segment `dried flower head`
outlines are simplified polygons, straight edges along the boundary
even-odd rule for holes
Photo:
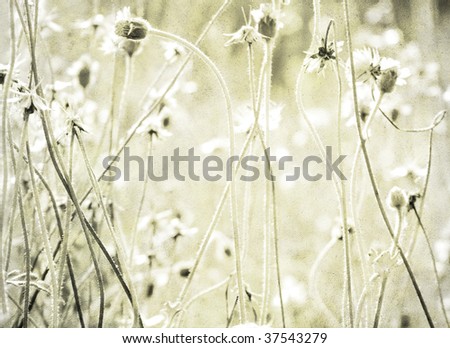
[[[83,123],[79,114],[72,114],[67,117],[66,121],[67,131],[68,129],[67,134],[70,134],[70,131],[73,129],[71,128],[77,127],[80,131],[88,133],[87,129],[88,127]]]
[[[393,255],[387,250],[381,252],[372,248],[369,252],[369,259],[372,265],[374,273],[380,276],[382,276],[390,272],[391,269],[397,265],[397,258]]]
[[[355,50],[353,54],[354,62],[355,74],[357,82],[363,83],[367,83],[376,80],[381,74],[381,70],[380,63],[381,59],[378,50],[371,48],[363,48],[365,49]],[[348,68],[347,71],[351,71]],[[349,62],[348,65],[349,68]]]
[[[390,191],[388,195],[387,202],[390,207],[395,210],[399,210],[407,206],[408,202],[408,199],[406,194],[404,190],[396,186],[395,185]]]
[[[391,93],[395,85],[402,85],[406,84],[405,80],[409,75],[409,70],[405,69],[400,69],[400,63],[396,60],[386,57],[381,57],[377,49],[371,48],[365,48],[363,49],[353,51],[355,74],[357,83],[364,83],[372,86],[377,83],[378,83],[383,74],[383,85],[378,84],[379,88],[383,88],[382,92]],[[349,81],[351,81],[350,64],[348,60],[347,65],[347,76]]]
[[[36,112],[42,112],[50,110],[47,101],[39,96],[36,90],[36,87],[29,89],[25,86],[19,86],[19,88],[14,92],[19,95],[19,104],[21,108],[23,108],[26,113],[30,115]]]
[[[379,88],[382,93],[390,93],[394,90],[398,77],[398,68],[394,67],[387,70],[383,71],[382,72],[379,79],[378,78],[377,84]]]
[[[231,37],[225,44],[225,46],[229,46],[235,44],[237,44],[246,43],[250,45],[256,42],[260,41],[263,36],[254,27],[250,25],[243,25],[239,30],[234,33],[230,34],[223,34],[226,36]]]
[[[314,53],[306,52],[308,55],[305,60],[304,64],[307,73],[316,72],[320,73],[326,67],[327,63],[331,61],[336,60],[336,51],[339,52],[342,46],[342,42],[338,42],[336,48],[333,47],[334,43],[328,41],[329,32],[332,22],[330,21],[324,38],[321,39],[322,44]]]
[[[274,38],[277,32],[277,29],[281,27],[279,20],[280,16],[279,10],[274,9],[271,3],[264,3],[260,5],[259,9],[251,11],[251,15],[257,25],[259,33],[267,40]]]
[[[142,40],[145,38],[150,27],[150,25],[145,19],[138,17],[132,17],[130,11],[129,7],[125,7],[122,11],[119,11],[116,18],[115,27],[114,33],[118,36],[123,37],[130,40]]]

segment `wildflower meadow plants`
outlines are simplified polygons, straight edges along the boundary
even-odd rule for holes
[[[3,49],[0,53],[1,129],[0,326],[5,327],[340,327],[449,327],[450,291],[449,265],[450,255],[447,146],[448,70],[438,52],[449,48],[438,38],[448,32],[444,20],[450,10],[441,4],[432,17],[430,40],[435,40],[435,53],[413,28],[422,19],[396,20],[407,8],[390,1],[289,2],[219,1],[110,1],[4,0],[1,5]],[[210,171],[227,172],[227,176],[192,177],[193,165],[180,150],[199,161],[203,155]],[[189,171],[188,178],[170,174],[163,180],[151,180],[166,170],[170,157],[177,173]],[[140,163],[149,158],[149,175],[142,175]],[[265,173],[242,181],[243,173]],[[121,156],[127,157],[127,168],[122,168]],[[302,167],[296,166],[297,158],[305,158]],[[293,171],[300,180],[290,180]],[[116,173],[126,172],[126,180]],[[325,166],[327,175],[318,174]]]

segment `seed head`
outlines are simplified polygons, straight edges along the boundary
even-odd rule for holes
[[[122,37],[132,40],[141,40],[145,38],[147,34],[149,26],[148,22],[141,18],[132,18],[128,19],[116,21],[115,28],[115,34]]]
[[[279,11],[274,9],[271,3],[265,3],[260,5],[260,8],[251,12],[251,14],[256,24],[257,24],[259,33],[267,40],[274,38],[277,32],[277,26],[279,26]]]
[[[400,188],[396,186],[390,190],[390,191],[388,195],[387,202],[390,207],[395,210],[399,210],[407,206],[408,202],[408,199],[406,194],[405,191]]]
[[[116,18],[115,27],[114,31],[116,35],[130,40],[134,40],[139,41],[144,39],[147,35],[148,31],[151,27],[149,23],[145,19],[138,17],[132,17],[130,11],[129,7],[125,7],[123,10],[119,11]]]

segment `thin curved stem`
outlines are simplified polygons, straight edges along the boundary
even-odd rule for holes
[[[384,117],[393,127],[399,131],[409,133],[419,133],[431,131],[435,128],[442,122],[448,112],[445,110],[442,111],[437,114],[432,124],[426,127],[422,128],[409,129],[401,128],[390,118],[380,109],[380,111]]]
[[[19,165],[16,164],[12,139],[12,132],[10,122],[7,122],[9,137],[9,143],[11,155],[11,160],[16,177],[14,191],[14,201],[18,201],[20,218],[24,243],[24,248],[25,256],[24,254],[25,270],[25,287],[23,297],[23,312],[22,327],[27,328],[28,324],[30,308],[30,296],[31,266],[30,244],[28,230],[26,223],[25,213],[22,188],[19,186],[22,180],[22,176],[25,166],[19,156]],[[28,121],[26,121],[23,126],[20,141],[21,143],[19,152],[22,156],[25,150],[25,145],[27,137],[27,127],[25,127]],[[15,212],[15,207],[12,208],[11,219],[13,219]],[[12,233],[13,225],[11,222],[11,231],[10,238],[12,238]],[[29,117],[25,114],[24,114],[25,118]]]
[[[97,181],[88,157],[80,131],[75,125],[73,129],[75,133],[85,164],[99,204],[100,204],[105,220],[116,248],[120,266],[125,278],[129,284],[131,295],[133,299],[132,305],[133,309],[133,326],[136,327],[140,326],[139,320],[140,318],[140,314],[136,291],[133,282],[126,260],[124,248],[115,227],[112,223],[108,210],[104,201],[102,192]]]
[[[112,153],[114,141],[116,138],[116,114],[115,110],[116,106],[116,95],[117,65],[117,54],[118,53],[114,54],[112,69],[113,69],[112,81],[111,92],[111,97],[109,115],[110,120],[109,125],[110,128],[109,131],[108,154]]]
[[[356,85],[356,80],[353,56],[352,52],[353,52],[351,39],[349,13],[348,4],[348,0],[343,0],[345,23],[345,27],[350,64],[352,87],[353,100],[355,116],[357,124],[358,135],[360,140],[368,174],[370,179],[374,195],[381,214],[390,236],[391,240],[395,242],[394,234],[381,199],[377,183],[374,175],[364,137],[360,118],[358,112],[358,101]],[[434,324],[414,274],[406,257],[401,247],[396,242],[396,247],[404,264],[416,293],[427,320],[430,327],[434,327]]]
[[[125,73],[124,81],[119,101],[119,107],[117,120],[118,122],[118,126],[120,126],[120,122],[124,122],[123,121],[126,115],[127,107],[127,97],[130,86],[132,79],[133,58],[127,54],[125,56],[125,70],[124,75]]]
[[[379,293],[377,304],[374,321],[373,326],[373,328],[378,328],[380,320],[382,307],[388,277],[385,273],[381,278],[380,292]]]
[[[248,45],[249,77],[250,91],[255,122],[257,126],[257,136],[260,141],[263,150],[267,168],[270,177],[272,176],[273,172],[268,150],[268,147],[259,126],[259,117],[262,99],[261,97],[265,72],[268,62],[268,57],[266,54],[262,64],[261,73],[259,82],[258,93],[255,92],[255,85],[253,49],[252,45]],[[281,274],[279,258],[279,247],[278,242],[279,238],[277,214],[277,207],[275,182],[271,180],[270,183],[270,187],[273,225],[273,235],[274,253],[276,269],[278,293],[280,304],[282,323],[283,327],[286,327],[286,323],[284,305],[281,282]],[[266,133],[268,133],[268,116],[266,119]],[[250,145],[252,147],[255,135]]]
[[[420,216],[415,206],[413,204],[413,209],[418,221],[425,238],[430,255],[432,259],[433,271],[435,278],[438,291],[439,300],[441,308],[447,327],[450,327],[448,318],[444,302],[443,297],[442,289],[440,281],[436,264],[436,260],[431,243],[429,236],[423,224]]]
[[[22,132],[20,148],[11,141],[10,141],[12,164],[18,174],[17,182],[21,182],[20,177],[23,170],[23,166],[28,162],[28,158],[24,155],[25,147],[25,127]],[[34,171],[48,193],[55,214],[57,229],[58,227],[61,239],[64,234],[55,197],[47,181],[37,168],[33,166]],[[66,260],[74,296],[75,304],[80,320],[81,326],[84,327],[80,302],[72,264],[68,254],[66,258],[60,258],[61,261]],[[18,186],[17,193],[14,195],[18,197],[20,211],[24,209],[23,200],[20,186]],[[28,309],[28,313],[33,308],[37,295],[40,291],[36,290],[29,302]],[[14,150],[18,151],[19,157],[24,160],[19,162],[19,164],[16,169]],[[53,259],[55,260],[58,252],[61,241],[60,241],[54,250]],[[44,280],[49,270],[47,267],[40,279]],[[25,321],[23,318],[22,322],[17,325],[19,327],[24,327]],[[59,281],[59,289],[61,289],[61,285]],[[11,129],[8,129],[9,133],[11,133]],[[101,299],[99,303],[103,303]],[[10,140],[13,138],[10,135]],[[10,127],[8,121],[8,127]],[[33,233],[29,234],[33,236]]]
[[[376,310],[375,314],[373,328],[377,328],[379,324],[381,314],[382,306],[384,300],[386,284],[390,273],[387,271],[381,275],[381,285],[379,295],[378,297]],[[391,246],[390,253],[390,257],[394,257],[396,249],[400,239],[403,228],[403,224],[404,218],[403,208],[398,208],[396,216],[396,229],[394,239]]]
[[[308,51],[312,51],[315,45],[319,44],[321,39],[320,38],[320,27],[321,9],[320,0],[313,0],[313,12],[314,10],[313,19],[313,25],[314,23],[313,30],[313,38],[309,47]]]
[[[319,306],[324,312],[326,314],[337,324],[339,324],[338,320],[334,314],[325,303],[323,299],[317,286],[317,276],[319,268],[322,262],[325,258],[328,253],[336,244],[338,240],[337,238],[332,238],[324,247],[319,253],[316,258],[310,270],[309,277],[309,293],[312,298],[316,300]]]
[[[148,33],[159,37],[172,40],[184,46],[193,52],[212,70],[220,85],[225,98],[226,104],[229,135],[230,142],[229,149],[229,155],[233,156],[235,152],[234,141],[234,134],[231,101],[227,86],[220,72],[215,65],[204,53],[191,43],[175,35],[159,30],[151,28]],[[241,261],[240,242],[240,238],[237,223],[236,185],[233,177],[231,183],[231,217],[233,229],[235,252],[236,269],[239,294],[240,319],[242,323],[246,321],[245,300],[245,294]]]
[[[31,186],[37,213],[39,229],[47,259],[48,266],[50,271],[52,307],[52,327],[57,328],[59,321],[59,296],[58,283],[54,260],[53,259],[53,254],[50,242],[50,236],[47,228],[42,209],[38,190],[37,190],[32,161],[28,140],[26,142],[26,150],[28,159],[28,163]],[[26,123],[24,127],[27,127]]]
[[[16,51],[16,47],[14,19],[14,1],[10,0],[9,3],[10,39],[10,61],[9,68],[6,75],[3,87],[3,96],[2,101],[3,105],[2,112],[2,133],[3,165],[2,197],[1,202],[1,210],[2,215],[0,237],[0,292],[2,313],[8,313],[6,286],[5,273],[3,261],[3,231],[7,231],[7,206],[6,202],[8,195],[9,169],[7,151],[7,125],[8,103],[8,98],[12,81],[12,77],[14,73]]]
[[[350,193],[349,197],[350,201],[350,207],[353,216],[353,220],[355,224],[356,236],[356,240],[358,247],[358,251],[361,261],[362,265],[363,283],[367,286],[367,277],[366,273],[368,268],[365,250],[361,237],[362,226],[360,224],[359,215],[357,211],[356,202],[356,189],[357,173],[361,156],[361,144],[358,140],[357,146],[353,160],[350,177]],[[365,134],[365,139],[368,139],[368,135],[370,131],[370,127],[374,119],[376,114],[380,107],[384,94],[380,93],[375,102],[375,104],[370,113],[364,126],[363,134]],[[367,317],[369,310],[366,306],[366,317]]]
[[[262,295],[262,301],[261,310],[259,318],[259,324],[264,325],[265,324],[270,294],[271,262],[270,264],[271,247],[270,249],[271,231],[270,206],[270,182],[266,179],[265,183],[264,202],[264,213],[265,219],[263,245],[263,265],[262,276],[263,280]],[[272,63],[272,43],[265,41],[265,58],[266,66],[264,79],[265,87],[265,92],[264,96],[265,104],[265,142],[267,146],[270,146],[270,130],[269,126],[270,118],[270,99],[271,85]]]
[[[149,177],[147,174],[145,177],[144,184],[142,190],[142,195],[140,200],[136,217],[134,225],[132,232],[132,238],[129,255],[129,262],[131,268],[133,263],[134,250],[136,245],[136,241],[138,232],[138,228],[139,220],[141,215],[145,200],[149,183]],[[153,136],[151,133],[149,136],[147,154],[147,158],[152,157],[153,147]]]
[[[71,203],[69,196],[67,196],[66,203],[66,212],[65,227],[63,231],[62,240],[62,248],[61,255],[60,259],[63,260],[67,257],[69,240],[70,228]],[[71,131],[70,133],[67,152],[68,152],[68,166],[69,166],[68,170],[69,180],[72,181],[73,159],[73,151],[74,133]],[[64,262],[61,262],[59,267],[58,278],[59,288],[61,291],[64,279]]]
[[[183,308],[183,311],[187,311],[192,304],[202,297],[218,289],[227,284],[230,280],[231,276],[228,276],[228,277],[214,285],[200,292],[194,296],[188,301],[186,303]]]
[[[367,307],[367,299],[370,287],[372,284],[379,276],[380,275],[376,274],[370,278],[367,284],[365,284],[360,296],[355,313],[355,327],[360,327],[361,318],[362,314],[362,310],[363,304],[366,309]],[[367,317],[366,319],[366,327],[367,325]]]
[[[340,189],[341,194],[340,199],[340,206],[342,226],[343,230],[344,258],[345,275],[344,279],[346,290],[344,290],[344,299],[348,298],[348,303],[346,307],[348,307],[348,311],[350,327],[354,327],[353,312],[353,301],[352,280],[351,259],[349,235],[348,216],[347,206],[346,187],[345,180],[341,178],[340,183],[341,184]],[[335,71],[338,84],[338,118],[337,116],[338,124],[338,151],[339,155],[343,155],[342,138],[342,81],[340,73],[338,50],[336,50],[335,55],[336,55],[335,62],[336,62]],[[331,21],[333,29],[333,41],[334,47],[337,47],[335,22]],[[345,317],[345,312],[343,312],[343,320]],[[327,47],[327,43],[325,41],[325,47]],[[345,300],[343,304],[345,306]]]
[[[429,136],[428,147],[428,151],[425,180],[421,194],[420,204],[418,211],[420,216],[422,217],[425,204],[425,199],[427,195],[428,188],[431,174],[431,169],[433,154],[433,139],[434,131],[430,130]],[[413,235],[406,254],[411,255],[414,250],[417,239],[418,233],[420,227],[419,223],[417,223],[413,233]]]

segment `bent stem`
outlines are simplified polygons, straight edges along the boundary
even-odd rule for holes
[[[27,328],[29,319],[29,312],[30,296],[31,266],[30,247],[28,233],[24,211],[22,190],[19,189],[18,197],[20,217],[23,234],[24,245],[25,257],[25,271],[26,275],[25,282],[24,298],[23,309],[23,328]]]
[[[428,154],[426,171],[425,180],[421,194],[421,198],[420,205],[418,210],[419,216],[423,215],[424,206],[429,184],[431,172],[431,168],[433,152],[433,137],[434,133],[432,128],[429,133],[428,150]],[[417,239],[418,231],[420,227],[419,223],[417,223],[416,227],[415,227],[411,241],[407,251],[408,255],[411,255],[415,247]]]
[[[57,146],[57,142],[54,135],[52,124],[47,111],[40,110],[39,114],[41,121],[48,150],[52,163],[58,177],[67,193],[69,194],[75,208],[76,214],[78,216],[95,266],[96,264],[95,254],[90,241],[90,235],[92,236],[102,251],[128,298],[131,303],[134,303],[129,289],[115,263],[100,239],[86,218],[81,208],[81,204],[76,194],[72,184],[68,179],[68,174],[61,155]],[[33,40],[29,40],[29,49],[31,57],[32,73],[35,83],[37,96],[44,99],[44,94],[41,85],[35,82],[39,80],[35,48]],[[99,281],[101,297],[103,289],[102,288],[101,275],[97,266],[95,268]],[[29,12],[27,6],[28,31],[32,32]],[[25,32],[27,27],[21,16],[20,17]],[[99,314],[99,326],[102,321],[102,313]],[[16,2],[17,9],[19,7]]]
[[[15,180],[13,192],[13,202],[18,202],[20,219],[21,223],[24,246],[25,280],[25,287],[23,295],[23,317],[22,321],[23,323],[22,327],[27,328],[28,324],[30,308],[30,293],[31,271],[31,264],[30,245],[27,224],[26,226],[25,210],[23,201],[24,197],[21,186],[23,172],[26,167],[21,159],[25,150],[25,145],[27,137],[27,127],[25,127],[27,121],[24,122],[20,138],[20,146],[19,165],[16,164],[11,126],[9,120],[7,120],[7,126],[9,141],[10,153],[13,170],[15,174]],[[14,219],[15,213],[15,204],[10,215],[10,220]],[[13,223],[10,223],[11,232],[9,237],[12,238]],[[24,112],[25,120],[29,117]]]
[[[127,54],[125,56],[125,72],[124,81],[119,102],[118,119],[118,124],[123,121],[126,116],[127,106],[127,98],[128,92],[132,79],[132,71],[133,63],[132,56],[131,56]]]
[[[358,140],[357,146],[353,160],[350,177],[350,196],[349,194],[350,207],[355,225],[356,235],[356,241],[357,243],[359,256],[362,264],[361,268],[362,268],[363,281],[365,288],[367,285],[367,276],[366,274],[368,267],[365,250],[361,237],[362,228],[360,224],[359,214],[356,207],[356,192],[357,174],[361,153],[361,144]],[[375,102],[375,104],[370,113],[364,126],[363,134],[365,135],[365,139],[368,139],[368,135],[370,131],[370,127],[380,106],[384,96],[384,93],[380,93]],[[367,305],[366,308],[366,317],[368,316],[369,312]]]
[[[138,225],[142,210],[145,200],[147,192],[149,181],[149,176],[147,175],[145,176],[144,185],[142,191],[142,195],[140,200],[132,234],[132,240],[129,255],[129,264],[131,268],[133,263],[134,249],[135,249],[138,230]],[[153,150],[153,135],[151,132],[149,135],[147,154],[147,158],[151,158]]]
[[[200,292],[194,296],[188,301],[187,301],[182,310],[187,311],[191,305],[201,298],[214,291],[229,283],[230,279],[231,279],[232,275],[230,275],[223,280],[212,286]]]
[[[384,117],[396,130],[407,133],[419,133],[431,131],[435,128],[442,122],[445,117],[447,112],[445,110],[440,112],[436,115],[434,120],[432,124],[426,127],[420,128],[402,128],[400,127],[390,118],[380,109],[380,111]]]
[[[346,187],[345,180],[341,177],[340,184],[340,206],[342,226],[343,230],[344,258],[344,282],[346,285],[346,289],[344,290],[343,313],[343,323],[345,323],[345,308],[347,307],[349,318],[350,327],[354,327],[353,314],[353,304],[352,281],[351,260],[349,238],[349,231],[347,206]],[[334,68],[338,84],[338,118],[337,116],[338,124],[338,151],[339,155],[343,155],[342,142],[342,82],[340,72],[338,51],[337,48],[335,53],[336,57],[335,60],[336,64]],[[333,32],[334,47],[337,47],[335,22],[331,21]],[[348,305],[344,304],[346,299],[348,300]]]
[[[389,272],[387,271],[380,275],[381,279],[381,284],[380,291],[378,297],[376,310],[375,314],[373,328],[377,328],[379,324],[381,314],[382,306],[385,294],[385,290],[387,282],[389,276]],[[403,218],[404,220],[403,212],[403,208],[397,208],[396,223],[397,224],[394,239],[391,246],[390,253],[390,258],[395,257],[395,252],[397,244],[398,245],[401,234],[403,227]]]
[[[2,190],[1,209],[2,217],[0,229],[0,287],[1,307],[4,314],[8,313],[5,271],[3,261],[3,231],[7,231],[7,206],[6,202],[7,198],[9,175],[7,150],[7,125],[8,103],[8,98],[12,81],[12,76],[14,72],[16,51],[16,47],[14,19],[14,0],[10,0],[9,3],[10,41],[10,62],[8,71],[4,81],[2,101],[3,106],[2,111],[2,129],[3,173]]]
[[[109,131],[108,154],[112,153],[114,141],[116,137],[116,120],[115,109],[116,95],[117,63],[117,53],[115,52],[113,60],[113,73],[112,77],[111,96],[109,115],[110,120],[109,127],[110,127]]]
[[[435,278],[438,291],[439,299],[440,304],[447,327],[450,327],[448,318],[445,307],[441,285],[438,273],[436,264],[436,260],[431,243],[429,236],[423,224],[420,216],[415,206],[413,204],[413,209],[416,216],[419,224],[426,240],[427,245],[430,255],[432,259],[433,270]]]
[[[38,219],[39,230],[46,256],[49,270],[50,270],[51,286],[51,293],[52,305],[51,309],[52,315],[52,319],[51,326],[57,329],[59,321],[59,298],[58,281],[54,262],[53,258],[53,254],[50,242],[50,235],[48,231],[46,222],[43,213],[40,201],[40,196],[36,186],[36,182],[33,167],[30,148],[29,147],[28,138],[26,141],[26,149],[28,160],[28,164],[31,186]],[[27,129],[27,120],[25,120],[25,129]]]
[[[253,48],[251,44],[248,45],[249,84],[252,103],[252,109],[254,116],[254,121],[257,127],[256,132],[261,144],[266,162],[267,170],[271,178],[273,172],[268,151],[269,135],[270,88],[271,73],[268,73],[267,70],[271,70],[272,43],[266,43],[266,52],[262,63],[259,82],[258,93],[255,92],[254,59],[253,52]],[[281,282],[281,275],[279,257],[278,233],[277,210],[275,181],[271,180],[266,180],[266,196],[265,200],[266,208],[266,229],[269,229],[268,239],[264,243],[264,247],[267,248],[264,254],[267,259],[267,265],[265,267],[269,265],[270,251],[270,205],[272,208],[273,236],[274,254],[276,269],[277,283],[282,322],[283,327],[286,327],[286,323]],[[266,138],[265,140],[259,126],[259,117],[262,98],[261,98],[264,76],[266,85]],[[269,284],[269,280],[264,280],[268,282],[263,284],[263,298],[262,303],[265,304],[264,295],[265,284]],[[261,324],[264,320],[263,309],[262,307],[260,318]],[[269,275],[270,270],[264,269],[264,278]],[[252,146],[255,138],[253,136],[250,146]],[[269,202],[269,196],[273,199]]]
[[[174,41],[182,45],[187,48],[195,54],[212,70],[218,81],[223,93],[225,99],[226,105],[228,125],[229,137],[230,142],[229,149],[229,155],[233,156],[235,152],[234,143],[234,134],[231,101],[227,85],[216,65],[199,49],[194,45],[184,39],[172,34],[159,30],[151,28],[149,34],[162,38]],[[241,262],[240,239],[237,223],[236,185],[234,178],[231,179],[231,218],[233,229],[235,253],[235,265],[236,269],[239,297],[240,319],[241,323],[246,322],[245,300],[245,294],[242,267]]]
[[[100,204],[102,211],[115,246],[117,250],[118,260],[125,278],[129,285],[131,295],[133,299],[132,303],[133,313],[133,326],[137,327],[141,326],[140,322],[140,314],[136,291],[126,261],[125,252],[115,228],[112,223],[108,210],[104,201],[103,195],[94,173],[88,157],[80,131],[78,127],[74,126],[73,129],[77,138],[78,142],[89,176],[92,185],[99,204]]]
[[[377,304],[375,316],[373,326],[373,328],[378,328],[379,323],[380,319],[383,302],[387,280],[388,279],[387,274],[383,274],[381,277],[381,282],[379,294]]]
[[[65,261],[69,262],[68,255],[69,236],[70,236],[71,221],[70,217],[71,213],[71,204],[70,197],[71,196],[67,195],[66,202],[65,224],[65,228],[61,231],[63,233],[61,237],[62,241],[59,270],[58,275],[58,288],[61,292],[63,288],[64,277]],[[70,135],[68,149],[68,170],[69,180],[72,181],[73,154],[73,150],[74,134],[71,130]]]
[[[314,23],[313,32],[313,38],[309,47],[308,51],[312,51],[314,45],[319,44],[321,40],[319,33],[320,33],[320,25],[321,9],[320,0],[313,0],[313,13],[314,11],[313,18],[313,25]]]
[[[373,283],[379,276],[380,275],[376,274],[375,275],[371,277],[365,285],[361,293],[357,306],[355,313],[355,327],[360,327],[361,318],[362,314],[362,310],[363,304],[366,309],[367,309],[367,301],[368,293]],[[368,325],[367,322],[367,317],[366,319],[366,326]],[[367,316],[367,312],[366,315]]]
[[[434,324],[412,269],[401,247],[395,242],[395,238],[392,227],[387,216],[385,209],[381,200],[379,189],[373,172],[366,144],[366,140],[363,136],[363,132],[360,118],[358,112],[358,102],[355,71],[352,51],[353,52],[351,39],[349,13],[348,4],[348,0],[343,0],[345,23],[345,28],[347,40],[347,46],[349,54],[351,75],[354,110],[357,126],[358,134],[362,149],[368,173],[375,198],[384,222],[387,228],[390,238],[394,242],[407,271],[428,323],[430,327],[434,327]]]
[[[264,225],[263,252],[263,271],[262,304],[259,319],[259,324],[264,326],[268,309],[268,305],[270,294],[270,282],[271,268],[270,259],[271,251],[270,244],[271,236],[270,199],[270,184],[269,179],[266,178],[265,184],[264,203],[265,224]],[[265,40],[265,60],[266,64],[264,80],[265,86],[265,92],[264,96],[265,104],[265,138],[266,146],[270,146],[270,129],[269,125],[270,119],[270,101],[272,66],[272,42]]]
[[[335,315],[325,303],[323,299],[317,286],[317,277],[319,268],[322,262],[331,249],[337,244],[338,238],[332,238],[324,247],[320,252],[316,258],[311,268],[309,275],[309,294],[311,298],[315,299],[321,308],[335,323],[339,323],[339,322]]]

